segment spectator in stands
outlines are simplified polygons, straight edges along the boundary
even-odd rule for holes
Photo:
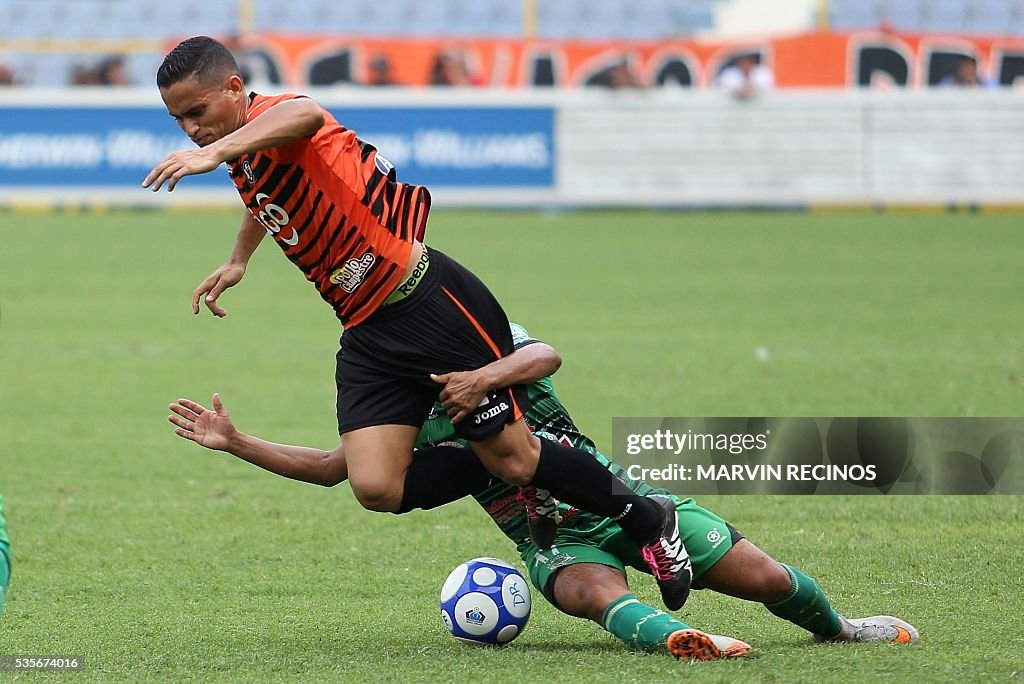
[[[96,70],[97,74],[96,80],[99,85],[112,86],[127,86],[132,84],[127,75],[124,57],[117,55],[106,57],[99,65]]]
[[[384,53],[375,53],[370,60],[368,75],[365,85],[374,86],[390,86],[399,85],[394,79],[390,60]]]
[[[623,57],[620,61],[587,80],[586,85],[613,89],[641,88],[645,86],[630,65],[628,57]]]
[[[450,50],[439,52],[432,67],[431,78],[431,86],[477,86],[485,84],[483,79],[471,73],[465,54],[461,51]]]
[[[768,67],[760,63],[760,56],[754,52],[738,56],[732,65],[725,68],[718,76],[718,84],[720,88],[726,91],[738,99],[744,100],[752,98],[766,91],[773,89],[775,85],[774,75]]]
[[[958,59],[955,71],[941,80],[938,86],[943,87],[976,88],[991,89],[995,88],[999,85],[993,80],[983,77],[979,72],[977,60],[972,56],[963,55]]]
[[[90,86],[99,85],[99,77],[97,69],[94,67],[80,64],[73,67],[69,79],[70,85],[77,86]]]
[[[0,64],[0,86],[12,86],[16,84],[14,71],[6,65]]]

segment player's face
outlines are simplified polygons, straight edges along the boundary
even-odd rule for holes
[[[247,99],[241,79],[236,75],[232,75],[222,82],[201,83],[195,78],[189,78],[160,89],[161,96],[169,113],[188,136],[201,148],[222,138],[240,127],[244,121]]]

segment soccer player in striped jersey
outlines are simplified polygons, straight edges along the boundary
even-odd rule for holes
[[[454,260],[422,243],[431,199],[426,188],[400,183],[393,166],[310,98],[290,94],[268,97],[246,92],[234,58],[222,44],[206,36],[184,40],[166,56],[156,76],[168,112],[199,148],[173,153],[156,165],[143,181],[143,187],[173,189],[184,176],[211,172],[224,162],[246,208],[230,259],[193,292],[193,313],[199,313],[201,299],[215,316],[227,314],[216,301],[222,292],[242,280],[250,256],[268,233],[330,305],[344,328],[336,369],[338,428],[344,442],[349,477],[354,494],[366,509],[399,512],[422,506],[438,483],[438,474],[426,470],[414,482],[405,477],[418,431],[442,386],[431,377],[480,368],[514,351],[506,315],[484,284]],[[681,608],[689,593],[692,566],[679,536],[675,507],[634,493],[580,449],[536,438],[522,419],[527,400],[522,386],[491,391],[456,428],[489,472],[515,486],[528,511],[533,540],[549,547],[556,529],[552,511],[540,505],[543,491],[601,517],[614,518],[642,553],[670,609]]]
[[[679,516],[681,534],[692,558],[695,586],[763,604],[772,614],[798,625],[819,640],[912,642],[918,639],[916,628],[890,615],[850,620],[836,612],[816,582],[794,567],[775,562],[719,516],[697,505],[692,498],[681,499],[628,476],[624,469],[605,457],[577,426],[555,392],[551,377],[562,361],[554,349],[530,336],[521,326],[511,324],[516,351],[503,359],[461,376],[458,386],[444,393],[421,428],[417,441],[418,449],[407,477],[414,478],[418,469],[443,469],[454,476],[442,481],[429,508],[471,495],[516,546],[534,585],[556,607],[570,615],[592,620],[633,648],[670,653],[676,657],[697,660],[747,655],[752,649],[743,641],[698,630],[674,617],[641,602],[628,586],[625,567],[648,571],[640,554],[614,521],[559,505],[561,522],[551,549],[542,549],[530,540],[526,512],[517,500],[515,489],[491,476],[472,455],[453,427],[484,393],[507,382],[525,383],[532,402],[525,419],[541,438],[578,446],[637,495],[671,501]],[[176,434],[208,448],[222,450],[279,475],[327,487],[345,481],[346,467],[343,450],[324,452],[309,448],[273,444],[239,432],[216,394],[213,411],[185,398],[170,406]],[[438,445],[454,446],[453,451],[435,452]],[[470,479],[454,475],[466,472],[473,473]]]

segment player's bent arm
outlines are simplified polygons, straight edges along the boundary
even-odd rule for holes
[[[176,427],[175,434],[209,449],[230,453],[238,458],[281,476],[323,486],[332,486],[347,479],[347,465],[341,446],[329,451],[309,447],[277,444],[238,431],[218,394],[213,394],[213,410],[209,409],[190,399],[182,398],[169,406],[172,413],[167,419]]]
[[[239,265],[244,268],[248,263],[252,255],[267,234],[266,228],[259,223],[247,208],[243,213],[240,227],[233,248],[226,263]]]
[[[243,278],[249,260],[266,234],[266,230],[252,215],[249,211],[245,209],[234,247],[227,261],[213,273],[202,281],[192,294],[192,309],[194,314],[199,314],[201,299],[215,316],[222,317],[227,315],[227,311],[217,304],[218,298],[226,289],[235,285]]]
[[[325,120],[322,108],[313,99],[299,97],[280,102],[272,106],[256,118],[215,142],[205,148],[220,162],[236,159],[244,154],[280,146],[299,138],[313,136],[323,125]]]
[[[489,390],[502,388],[520,384],[528,384],[552,375],[557,372],[563,360],[554,348],[544,342],[535,342],[518,349],[508,356],[495,361],[480,369],[484,374]]]
[[[561,357],[553,347],[542,342],[534,342],[517,350],[508,356],[475,370],[430,375],[432,380],[445,386],[438,397],[453,423],[458,422],[479,406],[488,391],[520,384],[528,384],[555,373],[561,365]]]
[[[227,451],[233,455],[268,471],[287,478],[328,487],[344,482],[347,478],[347,468],[341,444],[330,452],[310,447],[272,443],[244,433],[237,433],[237,437]]]

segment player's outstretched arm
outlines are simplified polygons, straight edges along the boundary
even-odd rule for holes
[[[347,479],[347,467],[341,445],[329,452],[309,447],[275,444],[238,431],[234,425],[218,394],[214,394],[212,400],[213,410],[209,409],[194,401],[183,398],[168,406],[173,413],[167,418],[175,427],[175,434],[210,449],[224,451],[264,469],[287,478],[324,486],[332,486]]]
[[[275,104],[259,116],[216,141],[198,149],[174,152],[155,166],[143,181],[142,186],[157,191],[166,182],[168,191],[172,191],[180,179],[186,176],[210,172],[225,161],[236,159],[244,154],[280,146],[298,138],[312,136],[325,122],[323,111],[317,103],[307,98],[295,98]]]
[[[430,375],[432,381],[445,385],[438,398],[454,424],[459,422],[477,407],[489,391],[514,385],[531,383],[555,373],[561,365],[561,357],[553,347],[542,342],[535,342],[518,349],[510,355],[475,370]]]
[[[216,302],[223,291],[237,284],[243,278],[249,260],[266,234],[266,230],[257,222],[247,209],[243,214],[242,222],[232,251],[227,261],[203,281],[192,293],[192,308],[194,315],[199,313],[201,300],[216,317],[224,317],[229,313]]]

